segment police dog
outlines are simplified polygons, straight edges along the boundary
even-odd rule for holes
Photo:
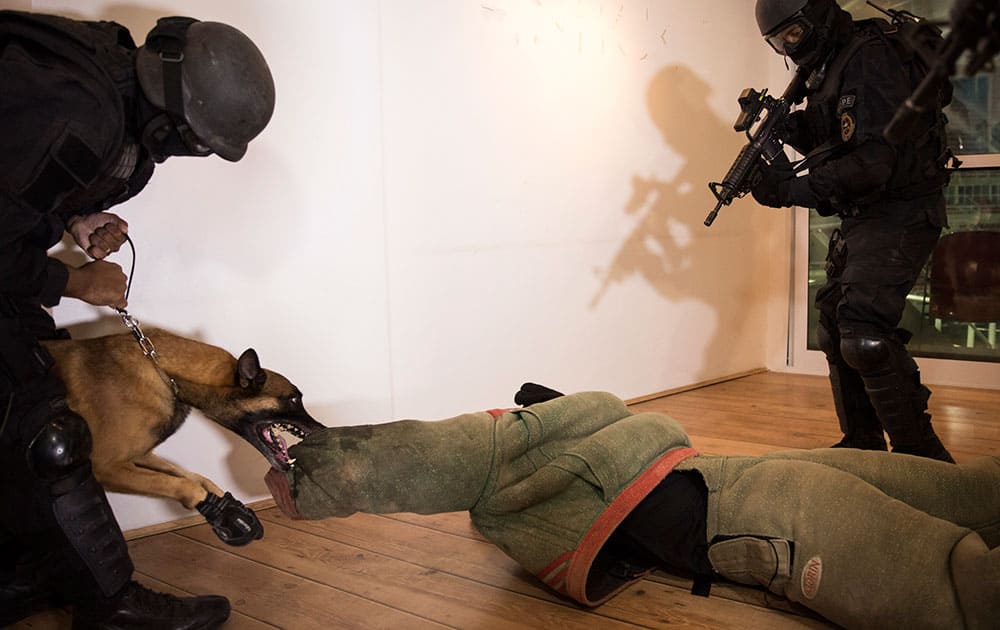
[[[248,349],[237,359],[223,349],[158,330],[150,330],[148,335],[127,333],[87,339],[45,341],[45,345],[55,360],[55,371],[67,386],[67,404],[88,422],[93,442],[91,461],[95,477],[107,490],[175,499],[188,509],[198,509],[222,541],[240,546],[261,537],[264,529],[252,511],[208,479],[184,469],[151,452],[178,429],[193,408],[248,441],[277,469],[286,470],[290,464],[285,437],[301,438],[323,427],[304,410],[301,392],[283,375],[261,368],[256,351]],[[151,351],[155,360],[146,355]]]

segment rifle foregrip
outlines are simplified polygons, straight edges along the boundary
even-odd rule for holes
[[[745,145],[730,169],[723,181],[723,185],[730,190],[730,202],[733,196],[739,196],[745,193],[749,188],[749,177],[753,168],[760,157],[761,153],[761,149],[756,142]]]

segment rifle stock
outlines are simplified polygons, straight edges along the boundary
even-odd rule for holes
[[[995,0],[957,0],[950,11],[950,30],[937,49],[928,45],[928,38],[920,36],[927,31],[938,31],[936,27],[909,13],[883,9],[869,1],[868,3],[892,17],[895,23],[910,21],[920,26],[912,34],[912,45],[926,55],[934,58],[928,73],[912,94],[897,110],[893,118],[884,130],[883,135],[891,144],[899,143],[909,135],[913,124],[920,115],[934,107],[941,85],[955,75],[958,62],[963,55],[968,53],[968,60],[963,73],[970,77],[984,67],[1000,50],[1000,35],[995,28],[1000,17],[1000,3]]]

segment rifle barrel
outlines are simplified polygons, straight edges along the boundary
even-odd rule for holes
[[[710,227],[713,223],[717,217],[722,206],[724,205],[722,200],[720,200],[715,207],[709,214],[704,221],[704,225]]]

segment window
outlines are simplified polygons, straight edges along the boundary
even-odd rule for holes
[[[900,326],[914,334],[908,346],[913,356],[1000,362],[1000,339],[998,333],[1000,295],[995,290],[984,295],[983,288],[1000,282],[1000,273],[995,266],[1000,255],[1000,68],[999,64],[993,73],[953,78],[954,92],[953,103],[947,108],[949,145],[963,161],[963,167],[954,174],[945,193],[949,208],[949,227],[945,231],[932,259],[911,292]],[[811,211],[809,230],[809,302],[812,306],[816,291],[825,283],[825,259],[829,235],[839,224],[837,217],[824,218]],[[886,1],[886,7],[906,10],[946,26],[949,7],[932,0]],[[878,16],[879,12],[859,0],[842,3],[858,19]],[[818,311],[810,305],[808,347],[815,351]]]

